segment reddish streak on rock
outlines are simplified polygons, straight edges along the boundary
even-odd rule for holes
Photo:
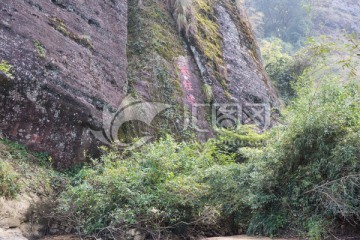
[[[206,114],[206,108],[198,107],[194,104],[198,103],[201,104],[205,104],[206,102],[204,94],[202,92],[202,85],[203,83],[200,77],[200,74],[197,69],[195,62],[193,62],[192,58],[188,56],[180,56],[177,60],[177,64],[179,71],[179,77],[181,82],[183,93],[183,99],[185,107],[192,113],[195,109],[197,113],[196,121],[191,117],[190,123],[191,122],[195,128],[208,131],[197,132],[198,136],[201,141],[205,141],[207,139],[212,136],[212,132],[205,118]]]
[[[182,61],[180,59],[179,64],[180,74],[180,78],[182,83],[185,94],[185,100],[188,104],[193,105],[196,103],[196,99],[193,93],[194,90],[192,82],[188,79],[192,79],[192,73],[191,73],[189,65],[186,63],[188,62]]]
[[[35,134],[33,135],[32,135],[31,139],[31,143],[37,143],[39,138],[39,135]]]
[[[193,105],[197,102],[196,101],[195,97],[191,94],[189,94],[186,99],[187,99],[188,102],[192,105]]]
[[[12,137],[13,136],[16,136],[18,131],[19,126],[19,122],[18,121],[15,125],[15,126],[11,132]]]
[[[190,81],[186,80],[184,81],[183,82],[184,88],[189,91],[193,91],[192,83]]]

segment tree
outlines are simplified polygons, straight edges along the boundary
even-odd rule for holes
[[[286,42],[289,42],[296,46],[301,46],[302,42],[304,41],[310,30],[311,22],[311,18],[309,12],[305,8],[302,1],[296,0],[254,0],[251,5],[258,11],[264,13],[264,28],[263,30],[265,38],[270,37],[276,37],[281,39]]]

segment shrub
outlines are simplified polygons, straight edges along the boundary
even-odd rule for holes
[[[65,187],[65,182],[67,181],[67,177],[63,174],[54,170],[51,165],[52,164],[51,159],[47,153],[31,152],[23,145],[7,140],[0,140],[0,159],[2,162],[2,182],[6,188],[7,184],[12,186],[8,189],[14,189],[13,194],[8,197],[15,197],[21,191],[21,193],[32,193],[50,196],[55,192]]]
[[[287,226],[296,229],[308,232],[314,239],[331,231],[331,222],[341,219],[351,223],[359,223],[360,203],[358,196],[360,189],[360,165],[359,160],[360,152],[360,110],[359,106],[360,88],[357,83],[344,83],[337,80],[329,80],[317,84],[317,88],[303,93],[289,110],[286,116],[286,124],[273,129],[263,141],[267,141],[265,145],[253,145],[247,148],[248,153],[243,164],[231,164],[223,166],[214,166],[206,170],[205,178],[209,188],[208,200],[211,204],[223,206],[222,213],[231,216],[239,216],[233,220],[239,226],[245,226],[250,234],[276,235]],[[310,222],[305,227],[303,222]],[[329,224],[321,224],[325,221]]]
[[[236,132],[221,129],[216,141],[212,140],[204,144],[190,143],[177,143],[170,137],[145,147],[125,158],[115,150],[108,151],[99,162],[80,171],[62,196],[59,212],[72,218],[78,227],[85,233],[117,234],[123,238],[129,229],[140,229],[149,236],[156,238],[169,232],[185,235],[194,229],[216,229],[232,226],[226,233],[237,233],[240,229],[247,230],[247,234],[259,234],[275,236],[283,230],[291,228],[308,233],[309,238],[316,239],[323,237],[330,231],[332,222],[340,219],[353,223],[359,223],[360,203],[358,196],[360,189],[360,164],[358,160],[360,153],[360,113],[359,102],[360,86],[354,82],[343,82],[335,78],[316,83],[316,87],[309,89],[309,82],[299,82],[298,87],[299,96],[289,108],[285,115],[285,123],[262,135],[258,134],[250,127],[244,127]]]
[[[310,65],[309,57],[306,56],[306,48],[299,50],[295,53],[291,54],[292,46],[289,44],[284,43],[281,39],[275,38],[270,38],[272,39],[263,40],[261,49],[265,64],[265,68],[271,79],[278,91],[280,96],[284,102],[288,104],[296,95],[294,87],[298,79]]]
[[[250,126],[243,127],[236,131],[219,130],[217,138],[210,140],[205,144],[191,143],[177,143],[170,137],[142,148],[135,152],[122,154],[116,150],[107,150],[100,160],[81,170],[61,197],[59,211],[60,216],[64,215],[74,221],[74,226],[86,233],[99,233],[103,238],[107,235],[125,237],[128,231],[135,228],[146,234],[149,238],[160,239],[170,232],[185,236],[200,229],[206,233],[210,229],[219,233],[237,233],[260,234],[274,236],[285,230],[295,229],[296,233],[301,232],[311,239],[322,239],[331,232],[335,222],[340,220],[344,223],[360,224],[360,161],[360,87],[357,79],[337,71],[321,71],[325,63],[307,69],[294,86],[297,96],[289,105],[283,115],[283,124],[275,127],[267,133],[260,135]]]
[[[326,234],[328,226],[326,225],[328,225],[322,217],[313,216],[315,217],[311,217],[307,222],[307,232],[310,240],[320,240],[324,238]]]
[[[214,159],[204,150],[200,146],[176,142],[170,138],[166,138],[155,144],[147,146],[127,159],[122,159],[118,151],[110,151],[101,158],[101,163],[96,163],[93,168],[89,167],[85,168],[76,176],[73,186],[69,188],[62,197],[60,212],[66,211],[72,217],[85,233],[92,233],[104,228],[111,229],[112,233],[125,234],[128,229],[135,228],[144,229],[147,234],[156,235],[166,231],[166,226],[170,230],[176,231],[176,227],[180,227],[182,222],[192,222],[201,212],[200,196],[206,193],[206,186],[196,181],[199,177],[199,170],[213,164]]]
[[[20,189],[19,178],[18,174],[14,171],[13,167],[7,162],[6,162],[2,160],[0,162],[0,196],[2,196],[10,198],[15,197],[17,193],[19,193]]]
[[[360,89],[357,83],[345,83],[335,80],[329,80],[322,83],[317,83],[317,87],[313,90],[306,89],[290,109],[287,118],[287,125],[279,127],[274,130],[274,134],[269,142],[263,155],[255,161],[264,161],[258,170],[263,176],[259,179],[249,180],[257,185],[250,188],[256,198],[250,204],[251,208],[257,210],[254,212],[261,213],[266,212],[269,207],[277,207],[279,213],[282,209],[286,209],[287,222],[291,223],[301,230],[301,222],[315,215],[320,215],[329,222],[333,220],[340,219],[350,222],[359,222],[360,202],[358,195],[360,188],[359,182],[360,178],[359,171],[360,164],[358,160],[360,147],[358,139],[359,135],[360,119],[359,97]]]

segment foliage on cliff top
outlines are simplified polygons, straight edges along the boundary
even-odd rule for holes
[[[324,75],[340,76],[345,82],[358,77],[360,73],[359,68],[360,62],[359,57],[360,47],[358,34],[346,34],[339,40],[334,40],[326,36],[322,36],[315,38],[308,38],[305,46],[295,51],[293,45],[285,42],[278,38],[269,38],[261,41],[261,50],[265,65],[265,68],[284,102],[288,104],[296,95],[295,86],[299,78],[313,78],[313,81],[324,79]],[[346,43],[344,45],[344,38]]]

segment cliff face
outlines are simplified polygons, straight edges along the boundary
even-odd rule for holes
[[[195,1],[192,6],[188,31],[181,30],[177,16],[170,4],[163,1],[111,0],[113,1],[27,0],[14,1],[4,0],[0,2],[0,61],[12,67],[11,74],[1,73],[0,88],[0,129],[6,137],[24,143],[37,151],[50,152],[59,167],[65,167],[84,160],[84,150],[94,154],[98,142],[90,132],[90,129],[102,129],[102,113],[104,108],[116,109],[127,93],[145,101],[153,101],[170,104],[174,107],[154,120],[154,124],[163,132],[171,132],[182,138],[186,137],[188,130],[201,129],[205,131],[196,131],[199,138],[204,140],[212,135],[211,109],[197,109],[196,123],[187,128],[189,118],[185,117],[194,111],[194,104],[204,105],[229,103],[242,105],[242,113],[241,120],[245,123],[255,122],[265,127],[267,120],[254,118],[256,107],[269,106],[262,112],[263,116],[272,107],[277,105],[277,100],[262,66],[257,46],[241,5],[227,0],[211,1],[207,0]],[[122,134],[138,130],[138,126],[125,129]]]
[[[226,104],[234,105],[238,104],[242,110],[240,118],[243,123],[255,123],[263,127],[269,127],[272,121],[264,115],[270,115],[270,108],[278,105],[277,98],[264,70],[256,42],[243,7],[240,3],[226,0],[219,0],[215,1],[203,0],[190,1],[190,7],[186,5],[187,1],[174,0],[169,2],[152,0],[147,1],[129,0],[129,25],[128,54],[129,66],[128,70],[129,90],[146,101],[160,101],[176,106],[172,111],[168,112],[168,117],[171,121],[158,123],[158,128],[164,129],[164,125],[172,131],[187,136],[183,126],[190,122],[189,129],[195,132],[200,139],[206,139],[213,135],[214,119],[213,105],[226,108]],[[191,119],[186,119],[183,109],[189,115]],[[181,13],[177,12],[179,8],[184,9]],[[221,116],[225,113],[215,112]],[[259,112],[258,118],[253,117]]]
[[[59,167],[67,166],[72,163],[84,160],[84,150],[94,149],[95,141],[89,132],[89,128],[99,126],[101,117],[101,112],[104,105],[117,106],[124,95],[123,89],[126,84],[126,74],[127,6],[126,1],[82,1],[56,0],[48,1],[42,0],[24,1],[1,0],[0,5],[0,59],[9,63],[13,68],[13,78],[3,82],[0,87],[0,128],[8,138],[22,142],[38,151],[49,152],[56,161]]]

